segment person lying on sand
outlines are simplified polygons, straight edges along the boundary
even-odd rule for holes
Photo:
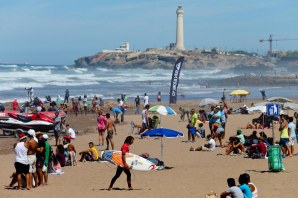
[[[208,143],[203,146],[200,146],[195,149],[192,147],[191,146],[190,151],[214,151],[215,149],[215,142],[210,133],[209,135],[208,133],[207,138]]]
[[[247,124],[246,129],[263,129],[263,127],[260,123],[256,122],[252,123],[254,124],[248,123]]]

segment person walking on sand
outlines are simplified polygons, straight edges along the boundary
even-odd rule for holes
[[[135,101],[136,109],[135,114],[140,114],[140,98],[138,94],[136,98],[135,97]]]
[[[110,190],[112,189],[114,184],[119,177],[123,171],[125,172],[127,176],[127,180],[128,188],[129,190],[133,190],[131,183],[131,178],[130,167],[126,162],[126,153],[128,153],[130,149],[130,145],[132,145],[135,137],[129,136],[125,139],[124,143],[121,148],[122,156],[122,161],[124,165],[124,167],[118,166],[117,167],[116,173],[114,177],[112,179],[109,186],[108,190]]]
[[[69,90],[67,89],[66,88],[65,93],[64,103],[68,103],[69,101]]]
[[[107,122],[106,117],[102,115],[104,113],[100,110],[98,111],[97,122],[97,128],[99,136],[99,146],[104,146],[104,133],[106,129],[106,126]]]
[[[108,113],[106,114],[107,122],[107,127],[106,125],[107,133],[106,140],[107,146],[106,150],[109,150],[109,141],[111,144],[112,150],[114,150],[114,146],[113,135],[114,131],[116,136],[117,132],[116,134],[116,127],[113,120],[110,118],[110,114]]]
[[[149,97],[146,92],[145,94],[144,92],[144,107],[147,105],[149,105]]]

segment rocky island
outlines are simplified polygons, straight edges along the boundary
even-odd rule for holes
[[[268,70],[268,71],[272,70],[276,67],[285,67],[290,71],[297,71],[298,59],[292,60],[284,60],[280,58],[269,58],[266,56],[261,56],[254,54],[242,54],[221,52],[221,51],[214,49],[209,51],[205,50],[189,50],[179,51],[155,49],[148,49],[145,51],[113,52],[100,52],[94,55],[78,58],[75,62],[75,67],[94,67],[117,68],[139,68],[137,67],[146,68],[165,68],[172,69],[175,62],[180,56],[185,56],[183,67],[187,69],[202,68],[218,68],[225,69],[250,70],[252,69],[262,71]]]

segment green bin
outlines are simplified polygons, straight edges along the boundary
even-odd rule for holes
[[[278,145],[274,145],[276,146],[269,146],[268,149],[268,163],[269,169],[270,171],[279,172],[283,170],[283,167],[281,153],[281,147]]]

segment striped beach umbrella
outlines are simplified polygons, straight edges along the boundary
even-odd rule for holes
[[[169,106],[157,105],[158,106],[154,106],[149,109],[149,112],[154,113],[158,113],[162,115],[176,115],[177,113],[171,108]]]

